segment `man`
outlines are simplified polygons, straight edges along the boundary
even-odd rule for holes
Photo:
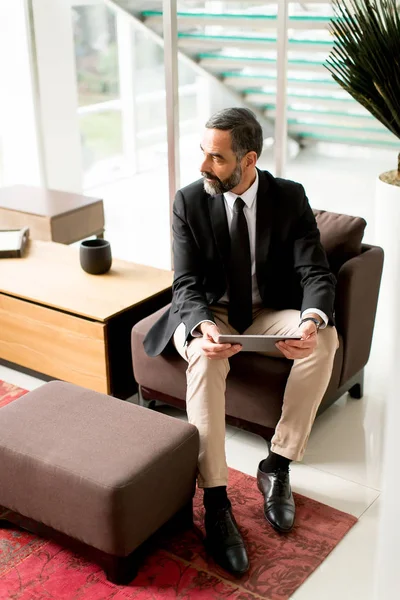
[[[187,363],[187,409],[189,421],[198,427],[200,435],[200,449],[198,465],[198,485],[204,489],[206,547],[217,563],[239,577],[250,567],[245,546],[232,512],[226,489],[228,473],[225,455],[225,383],[229,370],[229,358],[241,350],[241,346],[217,343],[219,333],[233,333],[287,335],[299,334],[301,339],[277,343],[278,354],[294,361],[286,386],[281,417],[277,425],[268,456],[258,465],[257,482],[264,499],[264,513],[267,521],[279,532],[288,532],[294,527],[295,507],[289,479],[289,465],[292,460],[301,461],[317,410],[328,384],[337,347],[337,336],[333,321],[335,279],[330,272],[314,217],[302,185],[276,177],[255,167],[263,146],[262,128],[251,111],[240,108],[230,108],[217,113],[207,123],[201,147],[204,156],[201,168],[202,179],[177,192],[173,209],[174,267],[173,299],[171,307],[150,330],[144,342],[147,353],[154,356],[161,353],[170,340]]]

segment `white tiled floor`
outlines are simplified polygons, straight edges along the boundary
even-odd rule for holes
[[[374,561],[379,519],[379,512],[382,447],[384,432],[384,401],[380,365],[385,348],[384,342],[380,340],[378,327],[366,376],[366,392],[364,398],[358,401],[345,396],[316,420],[303,464],[293,464],[291,477],[294,490],[358,517],[359,521],[321,566],[292,597],[296,600],[373,600]],[[165,268],[165,249],[168,245],[168,235],[165,231],[167,216],[165,209],[166,183],[165,174],[159,174],[155,177],[148,173],[141,176],[134,181],[125,180],[97,192],[105,199],[108,238],[111,242],[116,256]],[[392,168],[393,155],[385,152],[371,153],[361,150],[358,156],[347,157],[322,156],[311,149],[304,152],[290,162],[287,176],[304,183],[314,206],[340,212],[364,216],[370,222],[365,239],[372,241],[373,200],[376,173]],[[226,445],[228,465],[254,476],[259,461],[267,454],[266,446],[262,438],[228,426]],[[44,382],[0,366],[0,378],[32,390]],[[198,176],[192,164],[185,172],[185,183]],[[173,408],[163,407],[164,412],[184,418],[183,414]],[[149,194],[149,180],[160,192]],[[268,153],[261,164],[268,166],[271,158]],[[161,243],[154,244],[156,237]]]

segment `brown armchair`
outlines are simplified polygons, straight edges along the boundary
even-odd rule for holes
[[[337,278],[337,286],[335,312],[340,345],[337,351],[330,383],[320,406],[318,415],[348,391],[353,398],[361,398],[363,394],[363,370],[369,358],[383,264],[383,250],[379,247],[361,244],[366,222],[361,218],[315,210],[314,212],[331,267]],[[229,423],[257,433],[269,440],[280,417],[284,390],[292,363],[286,359],[272,358],[253,353],[240,353],[230,359],[231,367],[227,380],[226,401],[226,416]],[[132,331],[132,352],[134,375],[139,386],[141,404],[149,406],[155,399],[180,408],[185,408],[186,378],[186,363],[172,346],[160,356],[150,359],[143,350],[143,341],[146,333],[167,307],[165,307],[136,324]]]

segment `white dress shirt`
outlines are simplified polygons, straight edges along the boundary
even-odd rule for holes
[[[246,219],[248,230],[250,243],[251,263],[252,291],[252,303],[254,308],[262,306],[262,300],[259,292],[256,273],[256,220],[257,194],[259,182],[259,177],[257,169],[256,172],[256,178],[253,184],[240,196],[230,191],[224,194],[225,206],[228,224],[230,230],[233,217],[233,207],[237,197],[241,197],[245,204],[243,211]],[[323,320],[321,328],[327,327],[328,321],[328,316],[322,311],[314,308],[304,310],[300,318],[304,318],[307,314],[314,313],[320,316]],[[195,337],[201,336],[200,331],[195,331],[202,322],[214,322],[206,320],[202,320],[192,330],[191,335]],[[229,303],[228,290],[219,300],[218,303],[225,304]]]

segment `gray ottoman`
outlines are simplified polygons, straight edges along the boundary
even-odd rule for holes
[[[0,504],[18,514],[5,517],[24,527],[40,533],[35,524],[44,524],[49,532],[58,532],[97,550],[104,563],[108,579],[118,583],[126,583],[134,577],[139,546],[164,524],[177,514],[190,523],[199,446],[198,431],[194,426],[181,421],[111,397],[63,382],[51,382],[0,409]],[[18,520],[21,515],[26,519]]]

